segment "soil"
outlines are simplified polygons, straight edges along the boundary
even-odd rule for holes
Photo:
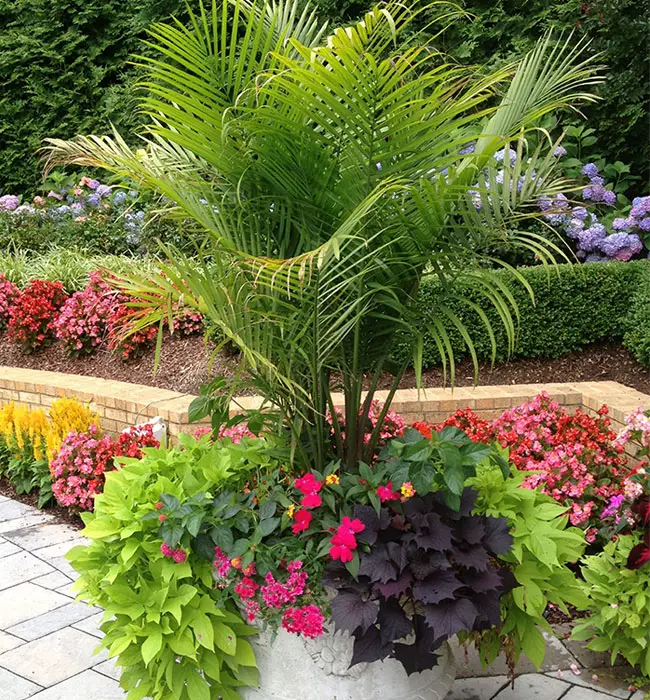
[[[184,393],[198,394],[200,387],[212,376],[234,374],[237,358],[224,352],[217,353],[210,365],[212,347],[199,337],[181,338],[166,338],[163,344],[159,370],[154,374],[154,350],[131,362],[126,362],[105,350],[89,357],[71,358],[66,355],[60,343],[32,355],[26,355],[4,338],[0,338],[0,365],[55,371],[106,378],[164,388]],[[552,360],[536,358],[518,359],[492,367],[488,364],[481,365],[479,373],[479,385],[567,382],[572,381],[616,381],[650,395],[650,370],[637,362],[626,349],[617,344],[605,343],[590,346],[559,359]],[[470,360],[463,360],[456,366],[456,386],[470,386],[474,383],[473,366]],[[442,368],[434,367],[424,371],[422,379],[425,387],[437,387],[444,386]],[[401,389],[415,386],[414,371],[409,371],[401,381]],[[390,385],[390,376],[380,383],[380,389]]]
[[[82,529],[83,523],[79,515],[66,508],[60,506],[53,501],[41,509],[43,513],[51,515],[59,522],[70,526],[76,529]],[[36,508],[38,501],[38,490],[32,491],[30,495],[24,494],[18,495],[13,487],[6,478],[0,478],[0,495]]]

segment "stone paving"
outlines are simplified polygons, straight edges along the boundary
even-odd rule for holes
[[[0,700],[124,700],[126,694],[119,687],[114,663],[106,659],[106,653],[93,654],[101,634],[99,628],[103,611],[75,601],[70,589],[76,576],[64,556],[69,549],[84,542],[78,531],[31,507],[0,496]],[[547,659],[541,673],[537,673],[529,662],[522,661],[514,688],[506,676],[506,666],[500,659],[487,671],[482,670],[476,655],[457,648],[458,679],[446,700],[643,700],[643,693],[631,693],[623,679],[628,669],[610,669],[605,667],[605,657],[585,651],[581,646],[550,638],[548,645]]]

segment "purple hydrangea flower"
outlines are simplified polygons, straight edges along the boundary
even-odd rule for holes
[[[582,220],[583,222],[587,218],[588,212],[586,208],[578,206],[572,209],[572,214],[573,218]]]
[[[612,229],[616,231],[626,231],[634,226],[635,222],[632,218],[628,217],[618,217],[613,220],[612,225]]]
[[[562,157],[566,155],[568,151],[564,147],[560,145],[561,146],[556,146],[552,154],[556,157]]]
[[[104,184],[99,184],[96,189],[95,192],[101,197],[109,196],[112,192],[112,188]]]
[[[611,258],[622,261],[627,261],[642,250],[643,245],[638,235],[620,232],[612,234],[604,238],[600,245],[601,251]]]
[[[578,234],[578,241],[580,248],[586,251],[594,251],[598,249],[602,241],[606,236],[606,228],[601,224],[592,224],[589,228],[585,229]]]
[[[584,262],[586,263],[590,263],[605,262],[608,260],[607,259],[596,253],[591,253],[585,257]]]
[[[113,201],[114,203],[120,205],[126,200],[127,196],[126,192],[120,190],[113,195]]]
[[[590,178],[590,183],[593,185],[601,185],[601,186],[605,184],[605,180],[604,178],[599,176],[595,176],[595,177]]]
[[[646,217],[640,221],[639,224],[639,228],[642,230],[646,232],[650,232],[650,217]]]
[[[602,197],[603,202],[608,206],[612,206],[616,204],[617,198],[616,193],[610,190],[604,190]]]
[[[552,202],[551,198],[547,195],[543,195],[539,197],[538,202],[539,209],[544,212],[549,210],[552,206]]]
[[[87,203],[93,206],[99,206],[101,198],[101,196],[96,192],[95,192],[87,198]]]
[[[0,211],[12,211],[16,209],[19,205],[20,201],[18,196],[8,194],[0,197]]]
[[[578,238],[579,234],[583,231],[584,227],[584,221],[575,218],[570,220],[565,230],[566,235],[574,239]]]
[[[461,155],[465,155],[470,154],[475,152],[475,143],[471,143],[461,149],[459,153]]]
[[[59,215],[63,215],[67,214],[71,212],[71,207],[67,205],[62,205],[53,210]]]
[[[647,214],[650,214],[650,196],[646,196],[633,199],[633,206],[631,210],[630,215],[634,217],[639,218]]]
[[[509,159],[511,167],[515,164],[517,157],[516,151],[510,148],[502,149],[496,152],[494,155],[495,160],[500,163],[503,162],[507,155]]]
[[[593,162],[589,162],[583,167],[581,173],[591,178],[598,176],[599,170],[597,166]]]

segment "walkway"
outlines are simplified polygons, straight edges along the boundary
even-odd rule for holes
[[[105,653],[93,655],[100,633],[101,610],[74,601],[70,590],[75,574],[64,556],[69,549],[85,542],[77,531],[56,521],[34,508],[0,496],[0,700],[124,700],[126,694],[119,688],[114,663],[106,659]],[[514,690],[509,685],[503,664],[498,662],[488,672],[482,671],[475,656],[470,654],[466,663],[463,650],[458,650],[459,677],[447,700],[633,700],[642,700],[643,693],[630,693],[624,682],[616,680],[610,669],[587,670],[604,665],[604,657],[587,652],[577,645],[552,639],[543,673],[536,673],[530,665],[522,663]],[[572,665],[580,676],[570,670]]]

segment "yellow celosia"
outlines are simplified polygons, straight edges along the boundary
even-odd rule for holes
[[[49,411],[49,426],[46,438],[48,460],[52,460],[59,450],[64,439],[71,431],[86,432],[92,424],[99,426],[100,420],[99,415],[92,411],[90,407],[73,398],[62,398],[54,401]]]
[[[45,413],[42,409],[38,409],[31,412],[29,426],[29,436],[33,451],[34,457],[37,461],[41,461],[45,459],[46,455],[46,437],[49,430],[49,422]]]
[[[12,440],[14,429],[14,420],[15,404],[12,402],[0,408],[0,435],[5,443],[7,443]]]

